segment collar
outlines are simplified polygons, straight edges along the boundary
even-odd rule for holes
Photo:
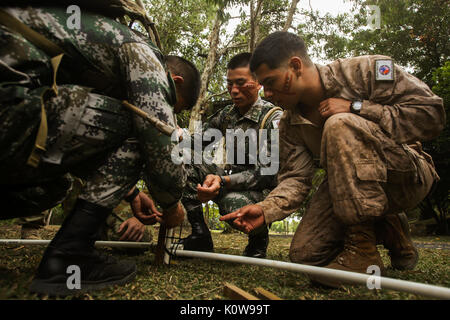
[[[252,105],[246,113],[242,116],[239,118],[242,119],[244,118],[259,124],[260,113],[261,115],[262,98],[258,95],[257,99]],[[234,107],[236,111],[240,116],[239,110],[235,105]]]
[[[339,91],[342,86],[337,80],[330,66],[328,65],[324,66],[319,64],[315,64],[316,67],[319,73],[319,76],[325,90],[325,96],[328,98],[335,96]],[[318,126],[302,116],[299,110],[300,106],[294,110],[289,110],[290,116],[290,124],[295,125],[311,125],[315,127]]]
[[[332,69],[329,65],[324,66],[319,64],[315,64],[316,67],[319,73],[320,78],[325,90],[325,96],[328,98],[335,96],[339,91],[342,86],[337,80]]]

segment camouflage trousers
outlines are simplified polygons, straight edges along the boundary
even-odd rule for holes
[[[185,165],[187,172],[187,184],[183,194],[182,202],[188,213],[198,206],[201,206],[201,202],[197,199],[197,184],[202,184],[208,174],[218,175],[222,176],[227,174],[225,170],[213,164],[210,165],[206,164]],[[270,190],[257,190],[235,191],[225,189],[220,195],[213,200],[218,206],[220,215],[224,215],[232,212],[244,206],[257,203],[263,200]],[[254,233],[258,233],[262,230],[258,230]]]
[[[385,215],[398,213],[404,210],[414,208],[427,196],[435,182],[439,179],[431,159],[419,146],[414,146],[415,150],[409,146],[397,144],[384,133],[378,125],[361,117],[352,114],[342,113],[331,117],[325,123],[321,144],[321,163],[327,172],[327,176],[314,195],[292,240],[290,251],[290,258],[293,262],[321,266],[326,265],[342,250],[346,226],[357,224],[370,220],[381,222]]]
[[[45,105],[48,123],[47,151],[43,156],[37,169],[25,164],[31,152],[40,120],[40,92],[24,89],[20,97],[15,91],[16,99],[7,98],[11,87],[4,92],[0,89],[0,100],[2,107],[0,114],[0,190],[0,201],[10,205],[0,213],[0,219],[38,214],[62,202],[71,189],[71,180],[66,176],[68,172],[83,180],[84,186],[79,198],[111,209],[115,208],[129,191],[142,176],[143,166],[137,139],[132,138],[132,125],[130,113],[125,111],[119,100],[94,94],[87,88],[74,85],[63,85],[58,87],[58,96],[47,99]],[[16,92],[21,87],[17,85]]]

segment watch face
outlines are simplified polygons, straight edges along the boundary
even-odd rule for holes
[[[362,102],[360,101],[354,101],[352,105],[352,108],[357,111],[361,110],[362,106]]]

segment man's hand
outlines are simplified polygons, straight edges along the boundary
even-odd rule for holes
[[[351,112],[350,108],[351,104],[351,101],[339,98],[331,98],[324,100],[320,103],[319,107],[319,111],[321,115],[323,118],[327,118],[335,114],[340,113],[347,113]]]
[[[183,139],[183,129],[178,126],[177,127],[177,134],[179,142],[181,142]]]
[[[197,193],[199,201],[203,202],[208,202],[209,200],[213,200],[219,194],[221,186],[220,187],[220,183],[221,181],[220,176],[211,174],[208,174],[203,183],[203,185],[198,184],[197,187]]]
[[[161,223],[162,223],[168,228],[173,228],[179,225],[183,222],[185,214],[185,210],[181,202],[178,202],[178,204],[169,210],[164,210],[164,211]]]
[[[258,205],[254,204],[252,205],[248,205],[241,208],[233,212],[223,216],[218,220],[222,221],[234,219],[233,223],[235,227],[243,232],[247,233],[247,234],[256,229],[264,225],[265,223],[264,213],[262,207]]]
[[[144,235],[145,229],[145,225],[140,222],[137,218],[133,217],[132,217],[123,222],[119,227],[118,232],[121,233],[125,230],[125,231],[121,236],[119,240],[122,241],[134,241],[138,242],[141,241]]]
[[[146,225],[152,225],[158,222],[162,222],[162,214],[157,209],[152,199],[147,196],[144,192],[140,192],[138,195],[130,204],[135,217],[142,223]]]

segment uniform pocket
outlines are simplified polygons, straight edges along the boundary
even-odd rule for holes
[[[387,170],[386,166],[378,161],[374,160],[360,160],[355,164],[356,168],[356,173],[359,180],[364,181],[368,181],[387,182]]]

